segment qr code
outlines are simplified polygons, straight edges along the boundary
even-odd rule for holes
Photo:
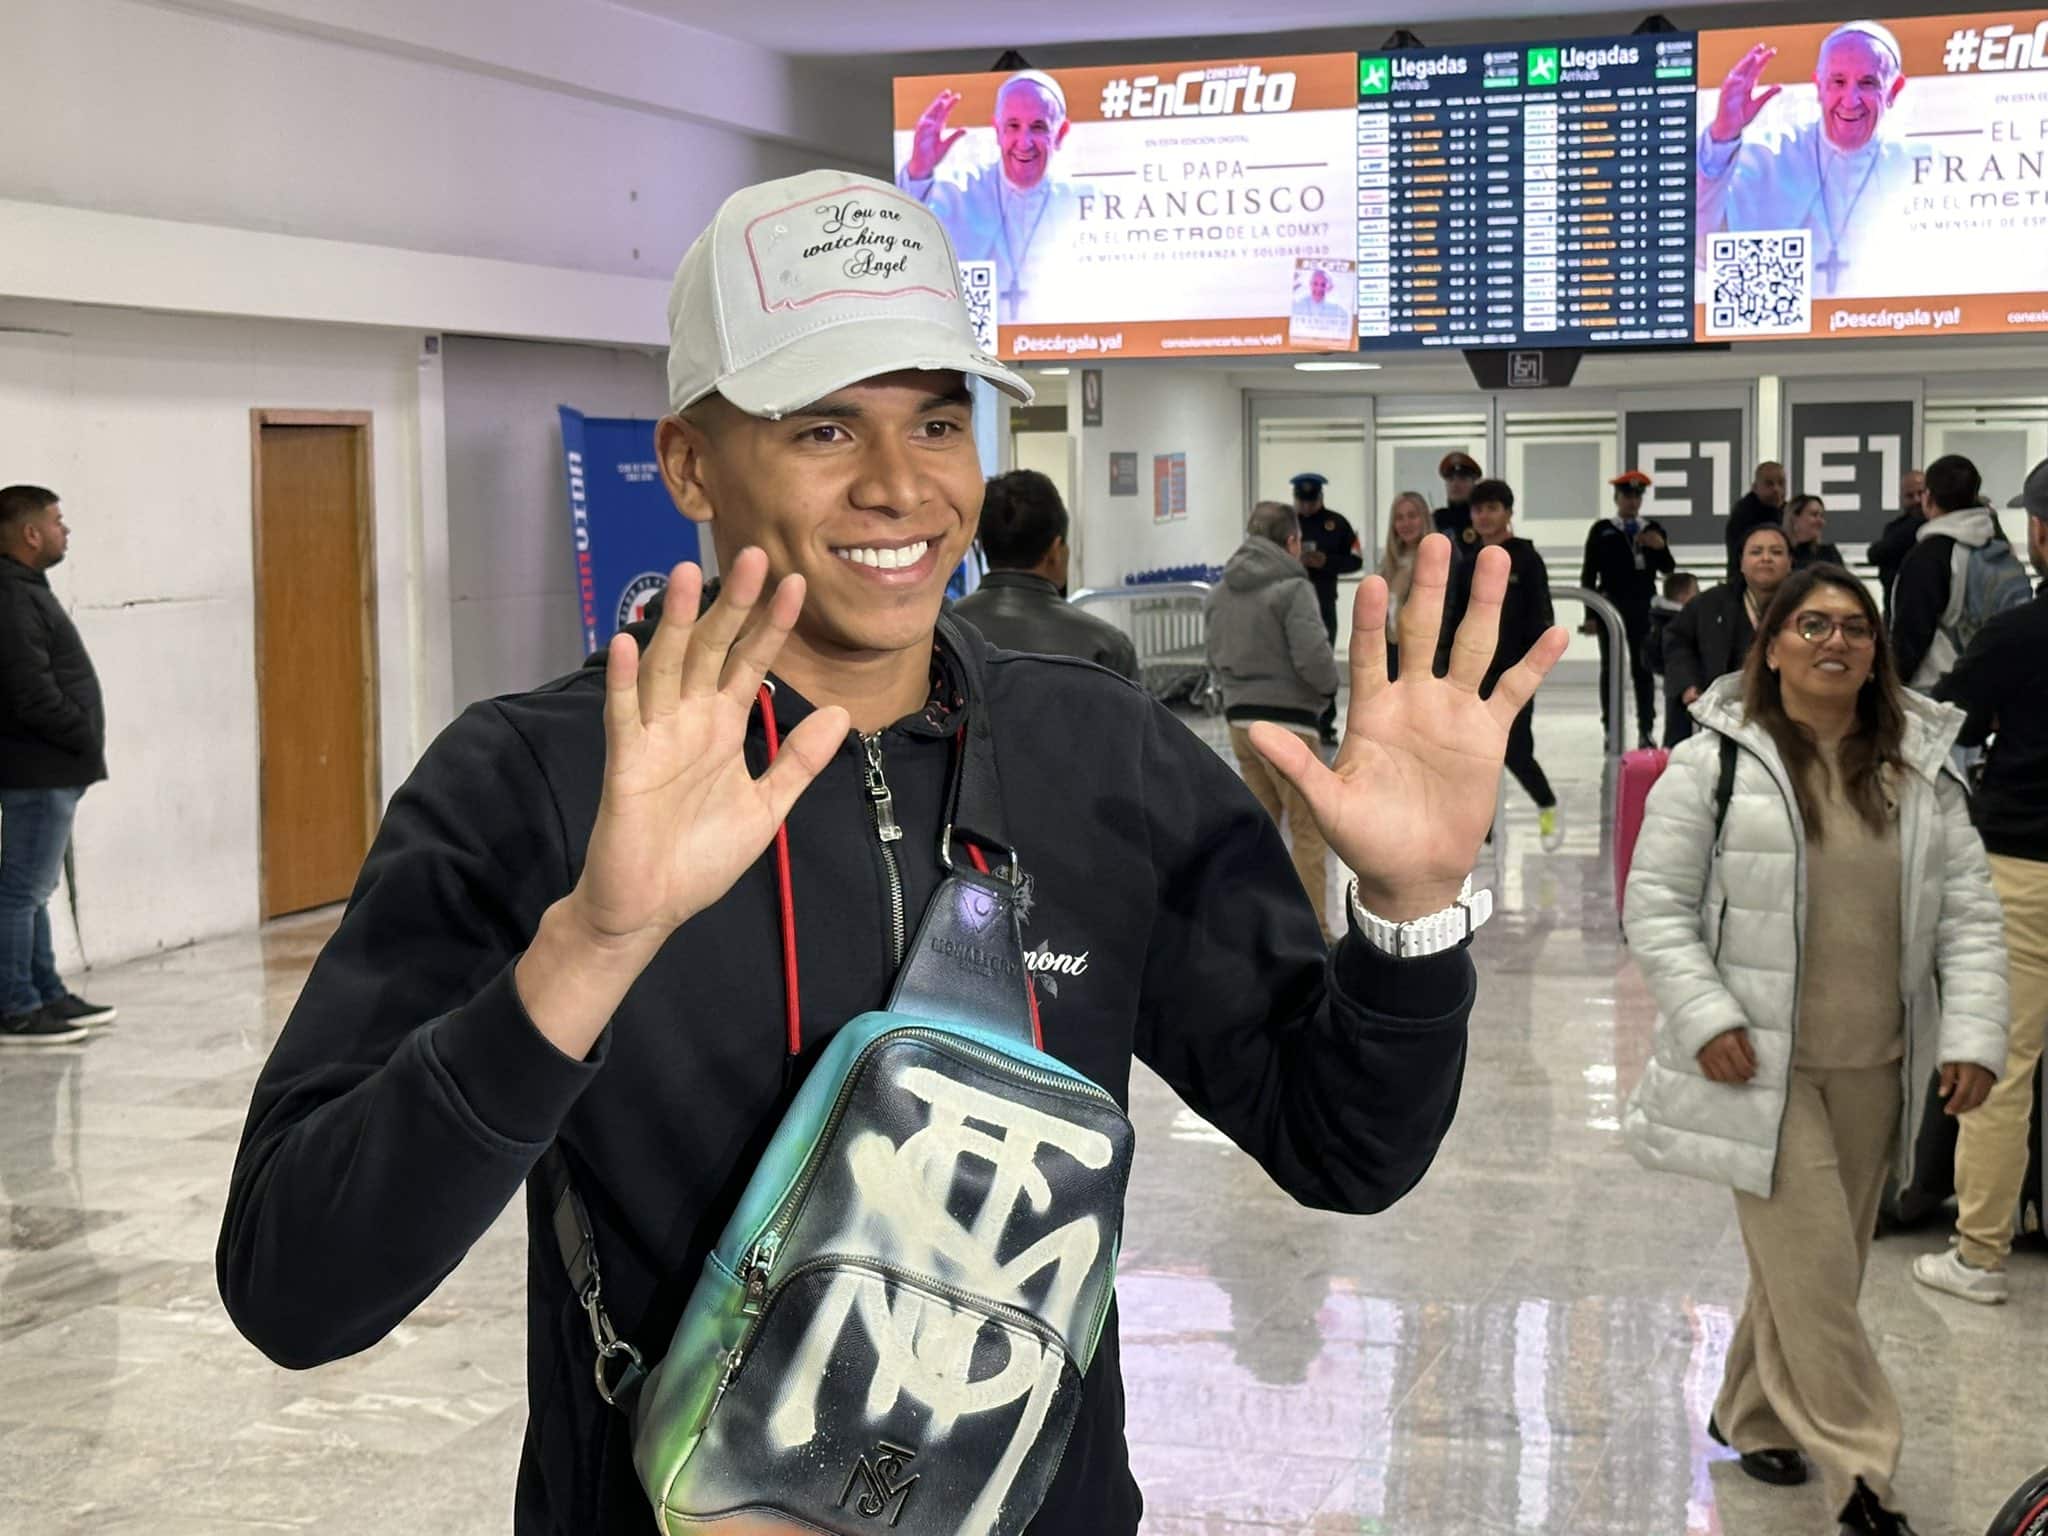
[[[995,306],[996,264],[992,261],[963,261],[959,263],[961,287],[978,346],[984,351],[992,355],[998,351],[998,326]]]
[[[1748,336],[1809,333],[1811,329],[1813,254],[1811,234],[1805,229],[1769,232],[1714,233],[1708,239],[1706,333],[1710,336]]]

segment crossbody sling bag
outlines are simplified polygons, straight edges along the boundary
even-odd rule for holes
[[[1015,1536],[1035,1514],[1058,1468],[1110,1304],[1134,1136],[1112,1095],[1036,1046],[1036,1015],[1021,942],[1016,855],[999,876],[953,865],[954,828],[999,829],[1000,798],[987,722],[973,715],[962,739],[940,855],[945,869],[885,1009],[857,1017],[839,1030],[787,1110],[712,1252],[664,1356],[641,1377],[639,1357],[602,1312],[591,1224],[555,1150],[543,1166],[564,1261],[593,1324],[599,1391],[631,1416],[636,1470],[661,1530],[672,1535],[799,1529],[850,1536],[886,1528],[916,1536]]]

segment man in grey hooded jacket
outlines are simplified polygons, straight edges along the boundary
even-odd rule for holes
[[[1314,818],[1289,781],[1274,771],[1252,744],[1248,727],[1255,721],[1277,722],[1317,746],[1318,722],[1337,696],[1340,673],[1301,554],[1301,533],[1294,508],[1268,500],[1253,507],[1244,543],[1231,557],[1206,603],[1207,661],[1221,691],[1232,743],[1245,782],[1277,825],[1288,827],[1294,866],[1327,933],[1327,847]]]
[[[2033,587],[1989,507],[1982,505],[1981,477],[1971,460],[1953,455],[1936,460],[1926,471],[1926,522],[1901,566],[1892,591],[1892,643],[1900,677],[1916,690],[1929,691],[1950,671],[1974,634],[1996,613],[2031,601]]]

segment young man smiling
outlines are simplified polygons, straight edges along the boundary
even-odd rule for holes
[[[1023,382],[974,345],[943,231],[915,200],[865,178],[820,171],[736,193],[682,262],[671,301],[670,415],[656,434],[663,474],[682,513],[707,526],[727,576],[718,600],[699,615],[700,573],[679,566],[659,624],[614,638],[603,666],[468,711],[433,745],[393,803],[343,922],[315,967],[256,1089],[223,1227],[218,1278],[236,1324],[277,1362],[308,1367],[368,1347],[405,1319],[527,1183],[529,1414],[514,1520],[521,1535],[644,1529],[627,1421],[592,1390],[593,1334],[559,1260],[535,1164],[559,1146],[591,1211],[607,1312],[650,1357],[665,1347],[705,1257],[803,1075],[836,1028],[887,999],[916,916],[969,842],[1031,881],[1025,945],[1089,954],[1086,970],[1041,999],[1044,1047],[1123,1099],[1139,1057],[1303,1203],[1345,1211],[1382,1210],[1422,1177],[1455,1111],[1475,977],[1462,945],[1485,911],[1460,893],[1485,831],[1509,726],[1565,644],[1555,630],[1482,701],[1506,576],[1504,558],[1483,554],[1449,675],[1385,678],[1385,583],[1369,578],[1358,597],[1348,736],[1332,767],[1283,729],[1256,732],[1358,879],[1348,935],[1329,948],[1269,818],[1219,758],[1137,688],[1087,663],[995,655],[940,613],[945,581],[974,534],[983,481],[970,433],[969,375],[1026,399]],[[1112,1315],[1059,1470],[1031,1531],[1126,1536],[1138,1526]],[[1442,610],[1449,548],[1426,546],[1402,617],[1408,644],[1430,644]],[[993,766],[997,825],[954,825],[954,774],[963,758]],[[827,222],[889,241],[885,275],[820,247]]]

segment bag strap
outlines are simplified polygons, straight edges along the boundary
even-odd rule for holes
[[[1023,952],[1016,884],[1010,880],[969,870],[958,870],[941,882],[929,905],[886,1006],[888,1011],[981,1029],[1035,1046],[1034,1007]]]
[[[1738,761],[1739,749],[1734,737],[1724,734],[1719,737],[1719,769],[1715,792],[1714,844],[1718,845],[1731,802]]]
[[[639,1349],[618,1335],[604,1307],[595,1236],[587,1209],[575,1188],[566,1157],[558,1141],[550,1144],[536,1165],[556,1245],[577,1300],[586,1314],[595,1347],[594,1377],[597,1393],[609,1405],[627,1412],[647,1372]],[[608,1373],[617,1366],[617,1380]]]

